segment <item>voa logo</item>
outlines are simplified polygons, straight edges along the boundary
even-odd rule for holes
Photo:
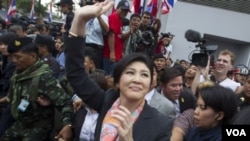
[[[246,133],[244,129],[226,129],[227,135],[230,136],[246,136]]]

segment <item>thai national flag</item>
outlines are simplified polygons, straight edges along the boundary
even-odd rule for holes
[[[156,17],[158,8],[158,4],[157,0],[150,0],[147,5],[146,11],[150,12],[153,17]]]
[[[16,12],[16,0],[10,0],[10,3],[9,8],[7,13],[6,18],[5,20],[6,24],[10,24],[10,20],[12,16],[13,18],[13,16]]]
[[[132,13],[142,14],[144,10],[144,8],[145,0],[133,0],[133,2],[132,11],[131,9]]]
[[[162,5],[162,14],[167,14],[172,10],[174,6],[177,1],[178,0],[163,0]]]
[[[29,17],[31,21],[33,20],[35,15],[34,6],[34,0],[32,0],[31,4],[31,8],[30,15]]]
[[[52,21],[52,2],[50,2],[49,6],[48,19],[48,23],[51,23]]]

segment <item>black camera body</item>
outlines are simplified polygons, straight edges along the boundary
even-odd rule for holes
[[[137,40],[137,45],[140,46],[142,45],[143,46],[146,48],[150,46],[152,43],[152,36],[153,36],[151,32],[147,30],[145,31],[143,31],[140,38]]]
[[[141,37],[138,39],[137,39],[136,44],[137,48],[136,46],[136,52],[143,52],[149,55],[153,54],[152,53],[154,40],[152,32],[150,30],[146,30],[141,33]]]
[[[207,65],[208,59],[208,55],[204,53],[196,53],[192,55],[192,64],[196,66],[206,67],[205,66]]]
[[[207,66],[208,58],[209,58],[208,56],[216,51],[218,47],[217,45],[209,45],[207,40],[203,39],[200,34],[199,32],[190,29],[185,32],[185,37],[187,40],[188,41],[192,42],[197,43],[195,47],[198,48],[200,48],[200,52],[198,53],[193,53],[192,56],[191,63],[195,65],[196,66],[206,67]],[[210,62],[215,62],[212,60],[210,60]]]

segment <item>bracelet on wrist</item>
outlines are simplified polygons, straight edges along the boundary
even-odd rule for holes
[[[78,35],[72,32],[69,32],[69,35],[73,37],[78,37]]]

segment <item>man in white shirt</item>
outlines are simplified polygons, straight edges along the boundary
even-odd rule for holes
[[[233,68],[234,56],[235,58],[234,53],[226,49],[227,50],[223,50],[220,52],[215,64],[215,70],[214,77],[214,81],[222,86],[229,88],[235,92],[237,92],[237,90],[240,86],[240,83],[238,83],[228,78],[227,75],[228,71],[229,71]]]
[[[108,33],[109,29],[108,18],[105,14],[102,15],[97,17],[89,20],[86,24],[85,28],[86,30],[85,34],[86,38],[86,50],[90,51],[94,56],[94,60],[95,66],[99,69],[103,69],[103,68],[102,64],[103,60],[102,58],[103,54],[104,41],[103,36]],[[99,1],[97,0],[93,0],[90,4],[94,4]]]

